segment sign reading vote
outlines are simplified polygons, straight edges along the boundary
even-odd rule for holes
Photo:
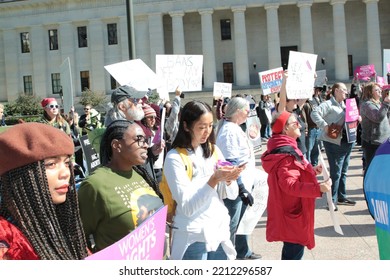
[[[266,71],[262,72],[259,72],[259,77],[261,86],[263,93],[263,95],[268,95],[274,93],[280,92],[281,84],[282,86],[283,74],[283,69],[284,68],[281,67]]]
[[[117,242],[106,248],[86,258],[88,260],[163,260],[165,241],[165,234],[167,210],[167,206],[164,206],[157,211],[129,234]]]
[[[164,86],[168,92],[174,92],[178,86],[183,91],[201,91],[202,89],[203,55],[156,55],[156,73],[163,82],[165,86]]]
[[[87,134],[85,135],[80,137],[80,141],[83,152],[87,165],[88,174],[91,174],[96,168],[100,166],[100,159],[99,155],[95,150],[91,144]]]

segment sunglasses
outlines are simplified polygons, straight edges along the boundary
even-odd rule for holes
[[[91,109],[89,108],[84,108],[84,111],[89,111]]]
[[[51,108],[49,109],[57,108],[58,110],[59,106],[60,105],[49,104],[51,105],[47,105],[46,108]]]

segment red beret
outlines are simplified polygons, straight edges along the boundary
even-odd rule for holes
[[[39,123],[29,122],[27,123],[17,124],[0,133],[0,176],[9,171],[47,158],[65,155],[73,155],[74,151],[74,145],[72,139],[64,132],[59,129],[47,124]]]
[[[49,104],[53,102],[57,102],[58,101],[54,98],[44,98],[41,102],[42,107],[44,108]]]
[[[283,130],[287,121],[291,115],[291,113],[286,111],[283,111],[278,117],[275,121],[272,127],[272,132],[276,134],[280,134]]]

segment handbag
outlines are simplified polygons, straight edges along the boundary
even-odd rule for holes
[[[333,139],[337,139],[339,135],[342,130],[342,126],[334,123],[333,123],[329,125],[328,130],[328,134],[327,132],[328,137],[332,138]]]

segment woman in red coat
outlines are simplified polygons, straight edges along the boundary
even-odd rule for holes
[[[286,111],[276,114],[271,124],[273,134],[267,145],[267,150],[261,157],[262,165],[264,169],[268,174],[268,180],[269,192],[267,208],[268,215],[266,229],[266,238],[268,242],[277,241],[283,241],[282,260],[298,260],[302,259],[305,245],[308,249],[312,249],[315,245],[314,236],[314,222],[315,200],[317,197],[321,197],[322,193],[330,190],[331,186],[331,180],[320,183],[317,180],[316,176],[322,172],[322,166],[318,166],[314,167],[307,161],[298,148],[296,139],[300,136],[300,126],[295,115]]]

